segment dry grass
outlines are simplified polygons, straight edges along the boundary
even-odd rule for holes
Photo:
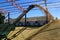
[[[39,28],[27,28],[23,32],[19,33],[19,35],[18,35],[14,38],[12,40],[60,40],[60,31],[59,31],[60,30],[60,21],[56,21],[47,26],[48,27],[42,30],[41,31],[42,27],[39,27]],[[11,38],[12,35],[14,35],[16,32],[23,28],[23,27],[17,27],[15,30],[10,32],[10,34],[8,35],[8,38]],[[45,26],[43,26],[43,29]],[[34,34],[36,34],[35,36]],[[38,32],[38,33],[37,32]],[[36,33],[37,33],[37,34]]]

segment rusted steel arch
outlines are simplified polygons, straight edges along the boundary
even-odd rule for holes
[[[13,24],[15,24],[21,20],[25,14],[29,12],[29,11],[35,7],[37,7],[41,10],[44,11],[45,14],[47,14],[49,20],[54,20],[53,16],[45,9],[41,6],[37,4],[33,4],[35,5],[31,5],[25,10],[23,12],[16,20]]]
[[[36,4],[34,5],[37,6],[39,9],[44,11],[44,12],[47,16],[49,20],[54,20],[54,17],[48,12],[49,11],[45,9],[41,6]]]

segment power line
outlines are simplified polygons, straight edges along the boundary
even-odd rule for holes
[[[11,8],[18,9],[16,7],[10,6],[11,7],[6,8],[8,7],[3,7],[6,9],[13,9]],[[24,5],[21,7],[26,7],[30,5]],[[57,4],[51,6],[56,6],[60,5],[60,4],[55,5]],[[46,6],[50,6],[52,5],[48,5]]]
[[[6,9],[11,9],[14,8],[14,10],[18,10],[16,8],[11,5],[9,5],[13,7],[5,8]],[[60,1],[56,2],[50,2],[46,4],[51,4],[60,2]],[[21,7],[25,7],[30,5],[24,5]],[[51,7],[52,8],[60,8],[60,7]],[[32,9],[35,10],[39,10],[37,9]],[[27,2],[25,3],[29,3],[31,2]],[[40,3],[43,4],[45,3]],[[24,4],[23,2],[22,4]],[[9,6],[8,4],[7,6]],[[55,6],[57,6],[56,4]],[[5,7],[4,5],[3,7]],[[12,12],[13,12],[14,11],[12,11]],[[50,7],[49,7],[49,8],[50,8]],[[10,10],[10,11],[11,11],[11,10]]]
[[[14,10],[18,10],[17,8],[14,7],[4,8],[4,9],[14,9]],[[56,7],[60,7],[60,6],[56,5],[55,6],[47,6],[48,8],[54,7],[55,9]],[[23,6],[23,7],[26,7],[26,6]],[[28,6],[28,5],[27,5]],[[44,6],[43,6],[44,7]]]
[[[11,13],[16,13],[21,11],[14,9],[12,10],[7,10]],[[48,7],[48,9],[51,8],[60,8],[60,6],[56,7]],[[38,9],[31,9],[34,10],[40,10]]]
[[[12,6],[13,7],[5,8],[6,9],[10,9],[8,10],[12,9],[13,10],[12,8],[14,8],[14,10],[18,10],[18,9]],[[30,6],[28,5],[23,5],[23,7]],[[52,7],[55,8],[60,8],[60,7]],[[57,6],[56,4],[55,6]],[[13,11],[12,10],[12,12],[13,12]]]
[[[50,7],[53,8],[60,8],[60,7]],[[12,14],[9,15],[13,15],[12,16],[16,14],[16,13]],[[35,10],[40,10],[38,9],[32,9]],[[20,13],[19,11],[18,13]]]
[[[8,3],[10,2],[0,2],[0,4]],[[20,0],[16,0],[14,1],[18,1]]]
[[[26,4],[36,2],[41,2],[39,1],[31,1],[31,2],[19,3],[18,2],[18,6],[20,4]],[[49,2],[45,4],[48,4],[59,3],[60,3],[60,1],[56,1],[58,2]],[[13,5],[6,5],[4,6],[0,6],[0,7],[11,6]],[[41,3],[39,4],[43,4],[45,3]]]
[[[31,3],[36,2],[40,2],[40,0],[36,1],[32,1],[28,2],[19,3],[22,4]],[[0,4],[7,3],[13,3],[11,2],[0,2]],[[17,2],[19,0],[15,1]]]
[[[19,11],[10,11],[14,13],[18,12]],[[52,8],[60,8],[60,7],[49,7]],[[38,9],[31,9],[34,10],[40,10]],[[48,9],[49,9],[49,8],[48,7]],[[19,12],[19,13],[20,13],[21,12]]]
[[[26,4],[36,2],[41,2],[39,1],[31,1],[31,2],[19,3],[18,2],[18,6],[20,4]],[[13,5],[6,5],[4,6],[0,6],[1,7],[11,6]],[[7,2],[2,2],[5,3]],[[1,3],[0,2],[0,4],[1,4]]]

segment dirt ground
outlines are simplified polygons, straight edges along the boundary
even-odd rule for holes
[[[43,29],[43,30],[41,30],[42,28],[41,27],[38,27],[38,28],[27,28],[23,32],[20,32],[20,33],[16,34],[16,37],[12,37],[16,32],[23,28],[23,27],[18,27],[14,31],[12,31],[9,33],[8,38],[12,39],[12,40],[60,40],[60,21],[58,20],[49,24],[49,25],[45,26],[46,28]],[[44,26],[43,27],[44,27]]]

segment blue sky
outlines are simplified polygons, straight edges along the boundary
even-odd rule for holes
[[[54,16],[55,19],[56,17],[60,19],[60,0],[56,0],[52,1],[53,0],[47,0],[47,5],[48,11],[52,14],[50,15]],[[21,10],[20,10],[13,6],[12,5],[11,3],[3,3],[1,2],[6,2],[6,0],[0,0],[0,8],[4,9],[5,11],[9,11],[10,13],[10,17],[12,18],[16,18],[22,13]],[[29,5],[36,4],[40,4],[43,8],[45,6],[44,1],[40,0],[22,0],[24,1],[20,0],[16,0],[16,3],[18,3],[18,5],[22,6],[24,8],[28,8]],[[41,16],[45,16],[44,12],[39,9],[39,8],[36,7],[32,9],[32,10],[28,12],[27,17],[34,17]],[[31,1],[40,1],[38,2],[33,2]],[[6,16],[8,15],[6,14],[5,14]],[[30,2],[32,3],[28,3],[29,2]],[[26,2],[27,2],[26,4],[25,2]],[[42,5],[42,3],[43,3],[43,4]]]

